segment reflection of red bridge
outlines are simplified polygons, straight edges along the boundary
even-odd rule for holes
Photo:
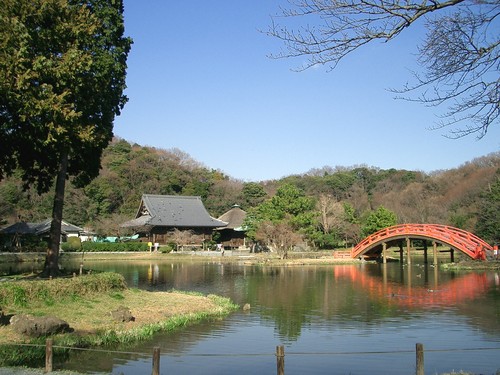
[[[492,247],[482,239],[471,233],[458,228],[443,225],[433,224],[405,224],[389,227],[381,230],[367,237],[363,240],[355,247],[351,250],[351,257],[356,258],[360,256],[371,257],[376,257],[382,255],[385,259],[385,249],[397,243],[400,247],[402,252],[402,240],[406,239],[407,243],[408,255],[410,247],[410,239],[420,239],[433,241],[434,245],[434,253],[436,253],[436,243],[448,245],[453,249],[459,250],[473,259],[485,260],[487,256],[493,251]]]
[[[437,285],[433,287],[425,286],[417,286],[403,285],[398,283],[385,281],[378,278],[367,275],[366,272],[354,266],[335,266],[333,270],[335,278],[342,277],[350,279],[354,285],[359,285],[372,297],[382,299],[388,299],[390,303],[411,307],[419,307],[424,308],[438,306],[452,306],[458,303],[473,300],[485,293],[489,285],[486,274],[481,274],[471,273],[455,279],[442,285]],[[411,268],[407,269],[409,279],[408,283],[411,283]]]

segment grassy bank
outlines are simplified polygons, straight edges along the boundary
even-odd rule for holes
[[[3,323],[12,315],[25,313],[40,316],[55,316],[68,322],[73,332],[54,336],[54,345],[69,347],[97,347],[132,343],[149,338],[156,333],[162,331],[172,331],[193,323],[208,319],[219,319],[238,308],[228,299],[213,295],[206,296],[179,292],[151,292],[127,288],[121,275],[110,273],[104,273],[65,279],[8,282],[0,283],[0,305],[5,315]],[[43,344],[46,338],[30,339],[14,331],[10,325],[0,325],[0,366],[14,366],[28,363],[32,364],[43,363],[44,348],[15,346],[11,344]],[[128,322],[118,322],[113,320],[110,312],[122,306],[129,308],[135,320]],[[59,350],[56,354],[64,356],[64,350]]]

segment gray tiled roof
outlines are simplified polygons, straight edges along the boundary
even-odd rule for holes
[[[158,195],[144,194],[142,197],[141,205],[137,214],[136,219],[149,215],[151,217],[144,221],[144,225],[178,227],[205,227],[214,228],[228,225],[226,222],[211,217],[205,208],[201,199],[199,196],[186,196]]]
[[[5,228],[0,231],[1,233],[6,234],[32,234],[39,235],[47,233],[50,231],[51,219],[46,219],[45,221],[38,223],[19,222]],[[61,227],[61,231],[63,234],[83,232],[83,229],[79,227],[64,221],[62,221]]]

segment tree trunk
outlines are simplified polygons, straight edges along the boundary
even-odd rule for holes
[[[52,218],[50,232],[50,242],[46,257],[44,272],[48,277],[57,277],[59,272],[59,251],[61,235],[61,230],[63,210],[66,178],[68,162],[68,152],[64,151],[61,156],[58,174],[56,180],[55,193],[53,205]]]

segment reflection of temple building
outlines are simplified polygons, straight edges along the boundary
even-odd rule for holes
[[[485,274],[472,273],[457,278],[443,284],[439,285],[436,278],[434,287],[425,286],[425,287],[411,285],[412,271],[409,266],[406,271],[408,275],[408,284],[404,285],[399,283],[388,282],[386,278],[381,279],[367,275],[367,273],[357,267],[347,266],[336,266],[333,270],[335,278],[343,277],[351,280],[353,284],[361,286],[366,293],[375,298],[388,299],[390,303],[412,307],[417,307],[426,308],[440,306],[452,306],[464,301],[473,300],[484,294],[488,287],[489,283]]]

